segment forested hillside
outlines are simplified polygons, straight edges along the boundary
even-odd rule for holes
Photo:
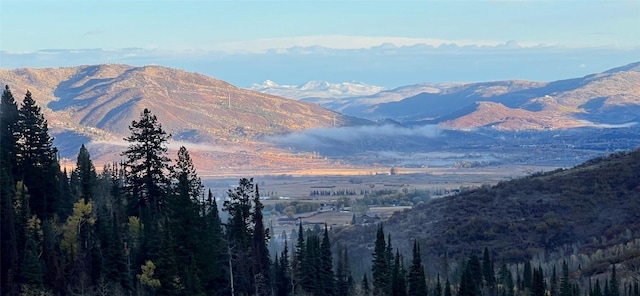
[[[70,172],[60,168],[47,121],[29,91],[19,105],[7,85],[0,100],[0,228],[1,244],[0,295],[312,295],[557,296],[639,296],[640,240],[634,235],[638,230],[638,196],[640,152],[622,153],[568,170],[542,174],[428,202],[372,228],[349,227],[338,232],[325,228],[303,229],[302,225],[283,243],[274,258],[269,255],[270,232],[264,223],[259,189],[252,178],[241,178],[235,188],[229,189],[219,209],[217,199],[205,190],[186,148],[181,147],[174,159],[166,152],[170,136],[148,108],[129,124],[128,146],[121,154],[125,160],[96,169],[86,148],[81,146],[77,155],[76,167]],[[538,253],[569,245],[572,250],[542,258]],[[351,267],[365,255],[370,255],[370,268],[357,270]],[[444,265],[432,259],[437,253],[444,254]],[[220,217],[220,209],[230,217],[225,222]],[[590,253],[584,248],[604,248]],[[482,262],[477,254],[483,248]],[[625,274],[618,278],[616,268]],[[586,258],[575,255],[596,254]]]

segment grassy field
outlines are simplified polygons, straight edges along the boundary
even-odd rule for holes
[[[287,203],[292,201],[316,203],[333,203],[339,198],[346,197],[352,199],[358,199],[363,197],[362,192],[373,192],[379,190],[396,190],[451,191],[463,188],[470,188],[496,184],[501,181],[521,177],[536,172],[554,169],[554,167],[515,166],[482,167],[480,168],[423,168],[409,169],[401,168],[398,175],[390,175],[388,169],[379,168],[335,169],[295,171],[286,174],[253,176],[255,184],[259,185],[261,195],[267,208],[272,208],[278,203]],[[326,223],[330,225],[343,225],[350,222],[355,212],[334,210],[320,212],[296,213],[295,217],[302,217],[307,223]],[[207,178],[203,179],[206,188],[211,189],[215,196],[219,198],[225,198],[227,190],[232,189],[237,185],[239,177],[230,177],[226,178]],[[384,220],[397,211],[401,211],[409,207],[381,207],[371,206],[368,210],[369,215],[377,215]],[[283,230],[289,233],[296,225],[279,225],[278,218],[285,215],[273,211],[268,218],[273,226],[275,234],[279,235]],[[332,192],[349,191],[356,193],[352,195],[310,195],[315,191],[327,191]]]

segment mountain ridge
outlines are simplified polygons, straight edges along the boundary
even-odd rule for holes
[[[138,119],[143,109],[147,108],[157,117],[166,131],[173,135],[173,141],[223,147],[213,149],[222,159],[212,159],[211,151],[204,153],[200,160],[207,158],[206,166],[214,166],[213,162],[221,162],[226,168],[239,158],[228,156],[241,150],[247,152],[243,166],[248,166],[252,163],[273,164],[273,156],[264,156],[280,153],[293,157],[292,161],[300,162],[294,154],[266,144],[261,138],[312,128],[350,125],[367,121],[345,116],[314,104],[256,92],[236,87],[226,82],[200,74],[158,66],[135,67],[126,65],[113,64],[109,65],[93,65],[63,68],[42,68],[0,69],[0,82],[10,86],[16,100],[20,101],[26,91],[30,90],[48,121],[51,131],[63,148],[62,157],[74,158],[81,143],[111,143],[116,146],[121,146],[122,139],[129,133],[128,125]],[[102,147],[92,150],[97,162],[118,160],[118,147],[107,148]],[[244,148],[232,147],[234,143],[243,143]]]

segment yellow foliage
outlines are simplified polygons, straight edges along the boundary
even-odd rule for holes
[[[63,235],[61,243],[61,247],[70,255],[76,254],[78,246],[78,236],[82,226],[86,225],[91,226],[95,224],[96,220],[95,214],[93,212],[93,202],[91,201],[86,203],[82,200],[81,200],[73,204],[73,213],[68,218],[62,229]]]
[[[136,248],[139,246],[140,238],[142,232],[143,226],[140,221],[139,218],[134,216],[130,216],[128,219],[128,223],[129,233],[133,239],[133,247]]]
[[[155,271],[156,266],[155,265],[151,260],[147,260],[144,265],[141,266],[141,274],[136,275],[141,284],[148,286],[151,288],[155,289],[161,286],[159,279],[155,279],[153,278]]]

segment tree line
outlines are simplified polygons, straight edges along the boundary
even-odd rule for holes
[[[326,224],[323,231],[304,231],[300,222],[295,243],[288,244],[271,259],[267,245],[271,235],[263,223],[263,206],[258,185],[250,178],[240,178],[237,187],[228,190],[220,208],[216,198],[204,189],[187,149],[181,146],[173,160],[168,156],[167,143],[171,137],[148,109],[142,111],[139,119],[131,122],[126,140],[130,145],[122,152],[123,162],[105,165],[101,172],[97,171],[85,146],[80,147],[74,170],[61,169],[46,119],[28,91],[19,107],[7,85],[0,100],[0,172],[1,254],[0,295],[334,295],[347,295],[522,296],[577,296],[585,294],[569,280],[565,266],[559,281],[554,274],[546,278],[539,269],[525,267],[522,277],[515,280],[505,266],[495,275],[493,269],[494,264],[486,249],[482,262],[472,253],[459,279],[439,278],[429,286],[418,242],[414,243],[410,261],[392,246],[390,234],[385,238],[382,223],[378,227],[370,270],[361,274],[361,280],[354,280],[347,246],[332,246],[329,229]],[[589,296],[619,296],[620,287],[615,279],[615,267],[603,290],[597,281],[586,290]],[[625,295],[639,296],[637,284],[634,288],[624,289]],[[220,209],[230,217],[224,223],[220,216]]]

